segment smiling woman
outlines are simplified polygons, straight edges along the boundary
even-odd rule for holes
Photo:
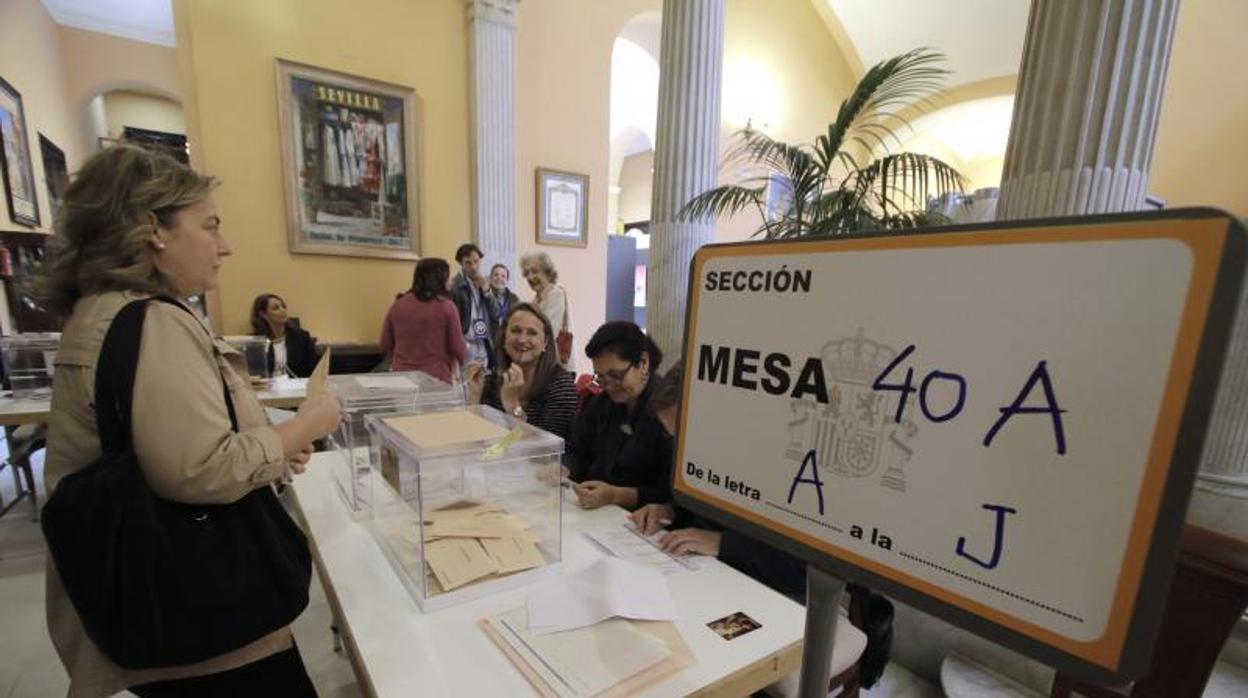
[[[514,306],[504,319],[498,362],[499,370],[488,374],[480,364],[473,364],[468,373],[469,398],[471,402],[488,404],[564,439],[568,438],[576,408],[576,394],[571,374],[560,367],[551,323],[538,308],[528,303],[521,303]]]

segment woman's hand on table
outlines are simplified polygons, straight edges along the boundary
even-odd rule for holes
[[[687,555],[698,554],[718,557],[723,534],[721,532],[695,528],[688,528],[670,532],[660,542],[660,548],[671,555]]]
[[[674,518],[674,508],[669,504],[648,504],[629,514],[631,522],[645,535],[652,535],[671,523]]]
[[[594,480],[581,483],[574,484],[573,488],[581,507],[587,509],[594,509],[615,503],[616,487],[605,482]]]

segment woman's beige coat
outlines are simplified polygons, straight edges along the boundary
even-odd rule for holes
[[[228,503],[282,476],[285,464],[281,442],[246,380],[240,355],[222,341],[211,339],[205,327],[188,312],[165,303],[151,302],[144,325],[133,400],[133,443],[151,490],[163,498],[188,503]],[[62,477],[90,464],[101,455],[93,404],[95,364],[106,332],[114,316],[127,302],[143,296],[118,291],[80,298],[64,327],[56,360],[45,466],[46,489],[51,494]],[[283,628],[234,651],[192,665],[140,671],[123,670],[103,655],[88,639],[49,556],[47,567],[46,609],[50,636],[71,680],[70,697],[107,696],[139,683],[220,672],[263,658],[292,646],[290,628]],[[239,432],[233,433],[222,392],[222,375],[228,385],[239,422]]]

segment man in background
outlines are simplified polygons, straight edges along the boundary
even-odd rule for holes
[[[456,250],[456,258],[461,270],[452,284],[451,297],[458,310],[461,328],[468,348],[466,364],[480,363],[490,369],[494,369],[493,330],[498,324],[495,308],[488,295],[489,282],[481,272],[483,253],[475,244],[465,243]]]

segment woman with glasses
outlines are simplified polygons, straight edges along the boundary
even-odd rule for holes
[[[568,447],[569,476],[576,484],[574,490],[582,507],[590,509],[612,504],[631,509],[651,503],[668,501],[670,497],[670,477],[671,443],[662,426],[648,408],[652,385],[651,373],[661,363],[662,355],[656,344],[633,322],[617,321],[606,323],[595,332],[586,347],[586,353],[593,363],[595,381],[603,390],[588,403],[573,431]]]
[[[487,404],[567,440],[576,411],[577,397],[571,375],[559,366],[553,330],[549,320],[533,304],[519,303],[512,307],[503,320],[497,372],[488,372],[479,362],[469,365],[467,380],[469,401],[474,404]]]

